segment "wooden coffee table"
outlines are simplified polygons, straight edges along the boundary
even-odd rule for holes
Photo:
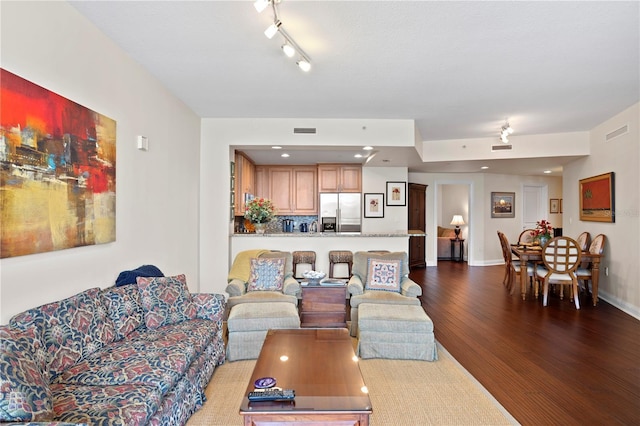
[[[318,425],[332,424],[365,426],[369,425],[369,416],[372,411],[371,402],[358,365],[359,360],[355,355],[348,329],[285,329],[269,330],[246,391],[240,410],[245,426],[291,424]],[[254,389],[254,382],[261,377],[274,377],[279,388],[296,390],[296,397],[294,401],[249,402],[246,395]]]

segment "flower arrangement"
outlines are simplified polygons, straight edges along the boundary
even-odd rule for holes
[[[536,223],[536,228],[531,231],[531,235],[536,239],[545,238],[548,240],[552,238],[553,228],[550,222],[545,220],[541,220]]]
[[[246,203],[244,217],[252,223],[266,223],[270,221],[275,217],[276,209],[271,200],[263,198],[255,198]]]

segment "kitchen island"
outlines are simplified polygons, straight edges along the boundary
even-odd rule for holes
[[[303,251],[307,250],[316,252],[316,270],[329,272],[329,262],[328,253],[332,250],[367,251],[376,250],[401,251],[408,252],[409,242],[409,237],[417,235],[413,232],[404,232],[374,232],[370,233],[350,232],[327,232],[303,233],[299,232],[289,233],[267,233],[263,234],[245,233],[236,233],[231,236],[231,255],[230,262],[232,262],[238,252],[254,249],[263,249],[287,251]],[[336,265],[336,275],[343,275],[343,269],[339,269]]]

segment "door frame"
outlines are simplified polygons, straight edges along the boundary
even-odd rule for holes
[[[437,210],[440,204],[439,194],[441,186],[448,185],[466,185],[468,188],[468,196],[467,203],[468,209],[467,216],[468,222],[466,225],[470,231],[468,232],[465,241],[465,245],[467,249],[467,257],[466,259],[467,265],[471,266],[475,264],[474,249],[474,234],[475,230],[473,212],[472,206],[474,206],[474,181],[467,179],[447,179],[443,180],[434,180],[434,201],[431,213],[431,228],[435,234],[432,239],[432,250],[434,254],[432,264],[436,267],[438,263],[437,252],[437,238],[436,234],[437,226]],[[429,262],[426,263],[429,267]]]

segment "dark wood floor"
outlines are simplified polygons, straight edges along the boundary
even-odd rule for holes
[[[569,299],[550,296],[549,306],[543,307],[540,300],[535,300],[530,296],[523,302],[519,294],[509,295],[502,284],[504,266],[470,267],[465,263],[446,261],[435,266],[411,271],[410,277],[423,287],[422,305],[434,323],[436,339],[523,425],[579,425],[640,425],[640,321],[601,300],[596,308],[581,296],[581,309],[577,310]]]

